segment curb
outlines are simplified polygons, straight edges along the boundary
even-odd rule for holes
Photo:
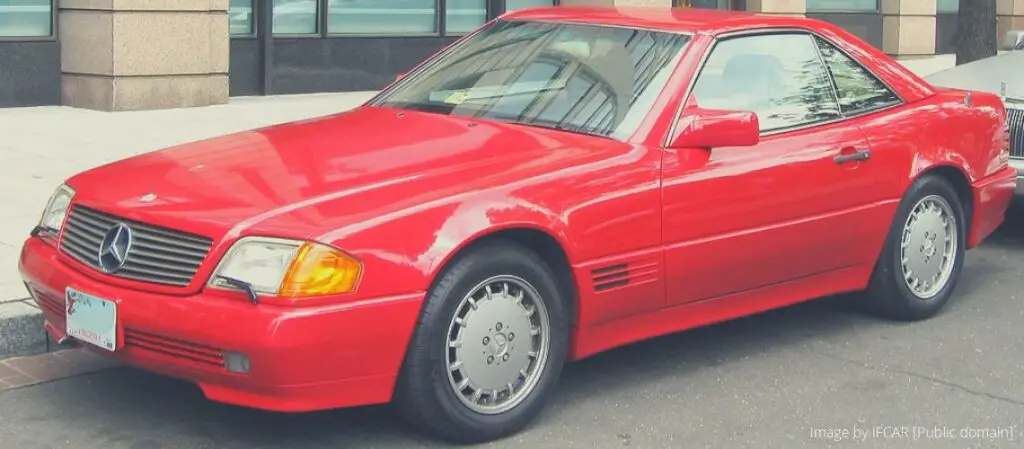
[[[119,366],[117,362],[107,359],[81,348],[75,349],[62,349],[35,356],[16,357],[0,361],[0,392],[27,387],[47,382],[94,373]]]
[[[58,345],[49,338],[43,327],[43,315],[32,299],[19,300],[0,302],[0,360],[16,357],[28,356],[41,354],[65,348],[66,345]]]

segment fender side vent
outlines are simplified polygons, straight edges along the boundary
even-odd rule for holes
[[[597,292],[627,285],[630,283],[630,273],[628,265],[624,263],[598,268],[592,270],[594,288]]]

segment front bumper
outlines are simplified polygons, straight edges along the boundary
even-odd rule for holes
[[[44,312],[46,329],[57,341],[66,338],[65,289],[70,287],[117,303],[117,349],[112,352],[83,342],[85,348],[131,366],[196,383],[210,400],[267,410],[293,412],[329,409],[388,402],[423,300],[421,293],[320,307],[298,308],[258,305],[214,295],[170,296],[111,286],[87,276],[68,264],[52,245],[34,237],[26,240],[19,259],[19,270],[28,290]],[[232,372],[227,368],[222,354],[226,351],[244,354],[250,359],[249,373]]]
[[[990,235],[1005,221],[1007,212],[1014,197],[1015,190],[1019,192],[1019,172],[1009,166],[989,176],[978,180],[972,184],[973,197],[973,217],[967,248],[974,248]]]

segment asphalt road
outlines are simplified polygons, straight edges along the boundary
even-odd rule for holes
[[[603,354],[568,367],[555,405],[540,422],[521,435],[487,446],[497,448],[766,448],[884,447],[923,448],[1024,447],[1024,326],[1024,207],[1017,206],[1010,221],[980,249],[970,252],[956,297],[942,315],[913,325],[886,322],[857,313],[841,298],[828,298],[750,318],[653,340]],[[277,415],[210,403],[191,385],[124,368],[0,393],[0,449],[72,448],[77,449],[319,449],[445,447],[408,431],[385,407],[299,415]]]

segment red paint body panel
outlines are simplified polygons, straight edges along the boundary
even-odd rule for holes
[[[857,280],[869,276],[871,267],[856,267],[813,275],[797,280],[709,300],[686,304],[664,309],[656,313],[635,316],[602,325],[580,329],[574,353],[579,359],[624,345],[667,334],[708,325],[795,304],[805,300],[842,292],[857,290],[864,286]]]
[[[974,210],[971,218],[971,229],[968,239],[968,248],[975,247],[992,234],[1003,222],[1003,215],[1008,208],[1014,197],[1017,186],[1017,171],[1012,168],[1005,168],[977,182],[972,185]]]
[[[413,294],[312,308],[293,308],[251,304],[230,299],[217,299],[204,295],[180,297],[127,290],[96,281],[65,264],[49,244],[30,238],[22,251],[19,268],[45,315],[51,335],[58,341],[64,336],[64,289],[69,286],[117,302],[122,334],[116,353],[90,347],[96,353],[155,372],[196,382],[210,399],[246,406],[279,411],[313,410],[389,401],[391,390],[422,303],[423,294]],[[251,372],[246,375],[232,373],[216,363],[221,350],[246,354],[251,360]]]
[[[618,140],[491,121],[368,106],[330,116],[238,133],[123,160],[69,178],[77,203],[127,218],[210,237],[215,243],[190,286],[166,287],[107,276],[56,250],[54,241],[32,237],[25,244],[18,267],[46,314],[47,328],[59,339],[63,332],[63,292],[68,285],[119,302],[125,338],[119,351],[106,355],[143,368],[196,382],[212,400],[286,412],[388,402],[427,289],[449,260],[479,237],[514,228],[548,234],[566,254],[575,292],[576,315],[571,357],[576,359],[631,342],[866,286],[903,193],[914,179],[934,169],[959,180],[970,201],[970,247],[978,244],[1001,223],[1013,192],[1014,174],[998,160],[1005,109],[994,95],[959,91],[935,89],[899,64],[835,26],[815,20],[706,10],[563,7],[510,12],[502,20],[568,21],[686,32],[694,35],[662,91],[631,137]],[[804,29],[824,37],[874,72],[904,100],[902,105],[832,123],[761,137],[753,147],[681,148],[667,145],[692,122],[692,102],[682,109],[692,79],[716,39],[732,33],[771,29]],[[206,288],[207,279],[230,246],[245,235],[317,240],[342,249],[362,260],[365,269],[357,292],[296,303],[269,297],[254,306],[242,294]],[[242,352],[253,358],[251,374],[231,374],[216,363],[222,351]],[[857,149],[871,149],[871,160],[839,165],[832,158]],[[153,192],[160,198],[147,204],[136,199]]]

